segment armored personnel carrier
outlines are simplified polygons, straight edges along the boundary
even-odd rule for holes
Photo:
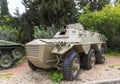
[[[5,41],[4,40],[0,40],[0,69],[6,69],[12,67],[13,64],[21,59],[25,54],[25,49],[23,45],[17,43]]]
[[[96,63],[100,64],[104,63],[105,59],[105,52],[106,44],[104,39],[102,35],[96,32],[85,30],[84,29],[82,25],[78,23],[74,24],[72,24],[68,25],[64,28],[57,32],[53,38],[51,39],[36,39],[26,44],[27,53],[28,63],[31,69],[34,70],[39,69],[37,68],[42,68],[46,69],[51,68],[56,68],[59,70],[63,71],[63,73],[64,79],[69,80],[74,80],[78,75],[81,67],[88,70],[92,68]]]

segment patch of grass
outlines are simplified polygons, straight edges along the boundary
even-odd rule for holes
[[[57,83],[59,83],[60,84],[60,83],[64,78],[63,79],[63,74],[60,72],[56,71],[51,73],[51,78],[52,82]]]
[[[11,78],[13,75],[14,74],[0,74],[0,77]]]
[[[120,57],[120,52],[109,52],[105,55],[108,57]]]
[[[120,51],[119,50],[115,50],[107,49],[107,51],[106,56],[109,57],[120,57]]]
[[[116,67],[120,67],[120,64],[111,64],[107,67],[113,68]]]

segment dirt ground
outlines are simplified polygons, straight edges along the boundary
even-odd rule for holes
[[[34,71],[32,71],[28,66],[26,61],[24,64],[21,64],[12,68],[13,69],[4,70],[0,71],[0,84],[53,84],[53,83],[50,78],[51,77],[50,75],[51,71],[49,70],[45,71],[47,70]],[[120,78],[120,57],[108,57],[107,59],[106,57],[106,62],[104,64],[100,64],[96,65],[91,70],[87,70],[81,69],[81,71],[77,79],[73,81],[67,81],[63,80],[60,84],[86,84],[92,81],[107,80],[113,79]]]

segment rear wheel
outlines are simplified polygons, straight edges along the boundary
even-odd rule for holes
[[[0,64],[1,68],[5,68],[3,69],[10,68],[12,66],[13,62],[12,57],[8,55],[5,55],[1,56],[0,60]]]
[[[78,54],[78,53],[71,51],[73,52],[69,52],[66,56],[64,60],[63,67],[63,75],[65,80],[71,80],[69,81],[76,79],[77,75],[78,76],[80,69],[80,58]]]
[[[84,60],[83,67],[88,70],[92,68],[94,65],[95,67],[96,58],[95,57],[95,53],[94,49],[90,49],[89,53],[88,54],[84,56]]]
[[[105,61],[105,52],[104,48],[102,48],[98,51],[96,51],[96,63],[99,64],[103,64]]]
[[[39,68],[35,66],[34,66],[28,59],[28,64],[30,68],[34,71],[35,71]]]

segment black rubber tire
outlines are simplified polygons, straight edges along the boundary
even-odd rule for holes
[[[103,64],[105,61],[105,56],[102,55],[105,55],[105,50],[106,49],[102,48],[98,51],[96,51],[96,56],[95,54],[96,58],[96,63],[99,64]]]
[[[80,60],[81,68],[84,68],[84,63],[86,54],[79,54],[80,56]]]
[[[91,61],[92,56],[93,54],[95,59],[95,50],[94,49],[90,49],[88,54],[84,56],[84,60],[83,67],[84,69],[89,70],[95,65],[95,61],[93,65]]]
[[[35,66],[34,66],[28,59],[28,64],[30,68],[34,71],[35,71],[39,68]]]
[[[79,54],[73,51],[72,51],[68,53],[67,53],[64,60],[63,67],[63,75],[65,80],[71,81],[77,78],[78,75],[80,70],[80,59]],[[72,65],[74,60],[77,59],[78,61],[79,66],[78,64],[77,67],[78,70],[75,71],[75,74],[72,73],[72,68],[74,68]]]

